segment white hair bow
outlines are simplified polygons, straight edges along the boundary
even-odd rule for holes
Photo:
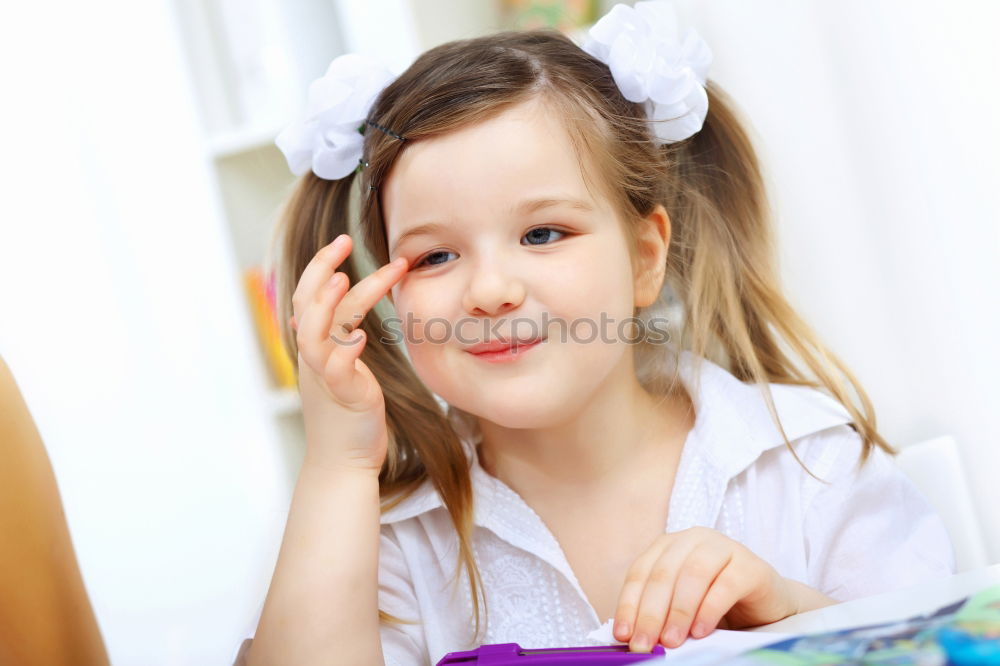
[[[608,65],[616,83],[625,98],[633,102],[643,102],[653,133],[663,144],[684,140],[700,130],[707,114],[708,98],[704,87],[712,57],[709,47],[693,28],[688,27],[679,40],[677,19],[673,4],[664,0],[647,0],[634,3],[634,7],[618,3],[590,29],[582,49]]]
[[[371,107],[378,95],[396,76],[377,60],[357,53],[348,53],[333,59],[324,76],[310,83],[306,110],[300,118],[281,131],[274,142],[284,155],[292,172],[300,176],[310,169],[321,178],[333,180],[345,177],[358,167],[363,150],[363,129]]]

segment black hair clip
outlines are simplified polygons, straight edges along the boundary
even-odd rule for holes
[[[358,127],[358,132],[363,135],[365,133],[366,125],[372,126],[390,136],[401,141],[406,141],[405,137],[402,136],[385,127],[376,123],[369,119],[366,119],[364,123]],[[356,173],[360,174],[362,170],[368,167],[368,162],[360,158],[359,159],[359,163],[356,169]],[[369,191],[376,191],[377,187],[375,185],[369,184]]]
[[[387,134],[388,135],[401,141],[405,141],[405,138],[394,132],[393,131],[374,122],[369,119],[366,119],[366,123]]]

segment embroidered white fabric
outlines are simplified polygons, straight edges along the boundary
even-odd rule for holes
[[[702,359],[700,390],[695,393],[693,360],[689,352],[680,352],[680,374],[696,405],[696,424],[685,443],[670,503],[666,533],[699,525],[713,528],[743,543],[787,577],[809,584],[840,602],[955,573],[954,550],[941,519],[886,453],[876,448],[859,474],[855,468],[861,449],[861,438],[849,425],[848,412],[828,395],[805,387],[771,384],[772,395],[787,436],[808,468],[831,484],[825,486],[808,475],[791,455],[775,427],[759,389],[743,383],[720,366]],[[466,430],[463,440],[470,461],[475,503],[473,545],[486,593],[485,633],[474,643],[472,602],[465,569],[450,583],[457,561],[457,538],[443,503],[429,482],[381,518],[379,601],[381,610],[421,624],[381,626],[382,650],[388,666],[434,665],[448,652],[473,649],[483,643],[515,642],[526,648],[594,645],[589,636],[610,618],[599,618],[583,592],[556,539],[535,512],[510,487],[481,469],[476,453],[477,435]]]

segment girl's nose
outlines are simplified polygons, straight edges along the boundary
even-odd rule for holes
[[[525,297],[525,288],[522,280],[502,270],[481,266],[476,269],[471,278],[464,294],[463,303],[465,310],[470,314],[480,316],[486,315],[493,316],[500,315],[515,309],[522,303]]]

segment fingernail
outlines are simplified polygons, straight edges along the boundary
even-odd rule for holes
[[[390,263],[395,266],[400,266],[404,265],[406,261],[405,257],[398,257],[391,262]]]
[[[633,650],[641,652],[646,651],[650,649],[650,645],[649,640],[645,635],[637,635],[633,644]]]
[[[702,623],[697,623],[693,628],[691,633],[693,637],[698,638],[703,637],[706,633],[706,626]]]
[[[614,633],[621,636],[627,636],[628,634],[629,626],[628,622],[620,621],[615,624]]]
[[[677,627],[673,626],[669,626],[667,630],[664,633],[664,643],[671,646],[675,646],[680,640],[680,631]]]
[[[342,234],[336,238],[333,242],[333,246],[338,248],[344,245],[347,239],[347,234]]]

